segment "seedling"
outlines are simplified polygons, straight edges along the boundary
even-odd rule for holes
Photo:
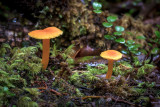
[[[102,4],[98,2],[93,2],[93,6],[94,10],[93,11],[98,14],[100,14],[102,12],[101,7],[102,9]]]

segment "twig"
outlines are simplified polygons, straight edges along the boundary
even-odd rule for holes
[[[113,105],[114,106],[117,102],[119,98],[119,95],[118,97]]]
[[[43,90],[49,90],[49,91],[54,93],[59,96],[63,95],[62,94],[52,89],[49,89],[46,83],[43,81],[44,87],[38,87],[38,89]],[[41,93],[45,91],[40,91]],[[38,83],[37,80],[36,82]]]
[[[56,93],[56,95],[57,95],[61,96],[62,94],[52,89],[50,89],[50,91]]]
[[[45,87],[40,87],[37,89],[48,90],[55,93],[56,95],[61,96],[62,94],[52,89],[48,89],[48,86],[47,88]],[[43,92],[45,91],[40,91]]]

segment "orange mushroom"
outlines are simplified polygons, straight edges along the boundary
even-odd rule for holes
[[[43,39],[43,46],[42,61],[42,66],[44,67],[42,67],[44,71],[46,68],[47,68],[49,60],[50,45],[50,39],[53,38],[57,37],[62,34],[64,34],[62,33],[64,32],[59,29],[55,27],[50,27],[46,28],[42,30],[35,30],[28,33],[28,35],[34,38],[39,39]]]
[[[122,54],[120,52],[113,50],[108,50],[103,52],[99,55],[102,57],[103,57],[103,58],[108,60],[108,71],[106,75],[106,79],[110,79],[112,75],[113,67],[113,65],[114,61],[118,60],[122,58]]]

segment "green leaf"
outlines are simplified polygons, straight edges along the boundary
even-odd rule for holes
[[[125,30],[124,27],[120,26],[115,26],[115,30],[118,32],[121,32]]]
[[[3,89],[4,91],[8,91],[9,90],[8,87],[4,86],[6,87],[3,87]]]
[[[118,19],[117,16],[108,16],[107,19],[108,22],[113,22],[117,20]]]
[[[114,25],[112,23],[104,22],[101,24],[105,27],[112,27]]]
[[[156,37],[160,39],[160,32],[159,31],[155,31],[155,35],[158,36]]]
[[[135,44],[135,47],[139,48],[140,46],[141,48],[141,44]]]
[[[123,44],[125,43],[125,39],[123,38],[119,38],[115,40],[117,42]]]
[[[104,38],[109,40],[113,40],[117,38],[116,37],[112,35],[104,35]]]
[[[141,39],[142,40],[147,39],[143,36],[136,36],[136,39]]]
[[[156,26],[160,29],[160,25],[157,24]]]
[[[136,50],[132,51],[131,52],[136,55],[140,55],[142,53],[139,51],[134,51]]]
[[[100,10],[102,8],[102,4],[98,2],[93,2],[93,8],[96,10]]]
[[[156,47],[150,51],[152,52],[150,53],[154,54],[158,54],[159,48]]]
[[[103,10],[93,10],[95,13],[100,14],[102,11]]]
[[[147,55],[147,51],[144,49],[139,50],[144,54]]]
[[[129,52],[125,50],[122,50],[121,53],[124,54],[128,54]]]
[[[122,32],[114,32],[114,35],[121,36],[122,34]]]
[[[134,47],[136,46],[135,45],[128,45],[128,49],[131,51],[138,49]]]
[[[154,46],[150,43],[147,44],[151,47]]]
[[[138,44],[133,44],[135,45],[132,44],[130,45],[128,45],[128,49],[131,51],[139,50],[137,49],[142,45]]]
[[[130,45],[135,43],[135,41],[131,40],[127,40],[127,43]]]

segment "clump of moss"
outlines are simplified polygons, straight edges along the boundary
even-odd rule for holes
[[[99,74],[103,74],[107,71],[108,67],[107,66],[103,64],[100,64],[94,67],[87,65],[87,71],[81,72],[75,71],[70,78],[70,82],[75,85],[80,86],[90,87],[92,84],[93,83],[98,80],[99,80],[98,77],[95,76]]]
[[[21,77],[20,75],[15,72],[14,71],[7,62],[9,60],[2,58],[0,58],[0,83],[1,84],[0,87],[0,106],[8,106],[9,102],[9,99],[13,99],[16,96],[15,91],[19,90],[17,89],[20,88],[21,88],[27,85],[26,80],[22,78]],[[19,91],[18,92],[19,94]]]
[[[17,102],[18,107],[38,107],[38,104],[36,102],[32,101],[32,99],[31,98],[26,96],[23,96],[19,98],[18,103]]]
[[[71,96],[73,97],[74,96],[79,97],[83,96],[83,95],[78,88],[77,88],[70,84],[66,81],[63,79],[56,76],[55,75],[55,80],[52,84],[53,87],[57,87],[58,89],[57,90],[62,93],[67,93]]]
[[[39,89],[35,88],[24,88],[25,91],[29,92],[29,94],[35,98],[38,98],[39,95],[41,95],[41,92],[40,94]]]
[[[3,56],[1,57],[5,56],[5,55],[7,52],[7,50],[11,50],[11,48],[9,44],[7,44],[3,43],[0,47],[0,56]]]
[[[139,68],[136,76],[139,78],[140,78],[145,75],[149,74],[155,67],[154,65],[150,64],[146,64],[144,65]]]
[[[149,97],[143,96],[140,97],[136,100],[133,102],[138,103],[143,103],[140,105],[144,106],[147,106],[149,103],[149,99],[150,101]]]
[[[107,66],[104,64],[98,64],[98,65],[94,67],[87,65],[87,71],[88,71],[93,74],[96,75],[101,74],[105,74],[106,72],[107,70],[108,72],[108,66]]]
[[[120,61],[122,62],[117,62],[115,63],[119,66],[114,67],[113,70],[114,71],[113,74],[117,76],[119,75],[124,76],[125,76],[129,73],[133,71],[133,68],[128,62],[124,61]]]
[[[20,49],[16,49],[13,51],[13,55],[9,62],[11,66],[12,69],[17,69],[19,71],[24,72],[28,71],[29,73],[29,74],[33,75],[38,74],[41,70],[42,66],[41,62],[41,58],[37,57],[35,53],[36,53],[38,49],[35,47],[31,46],[29,47],[25,47]]]

